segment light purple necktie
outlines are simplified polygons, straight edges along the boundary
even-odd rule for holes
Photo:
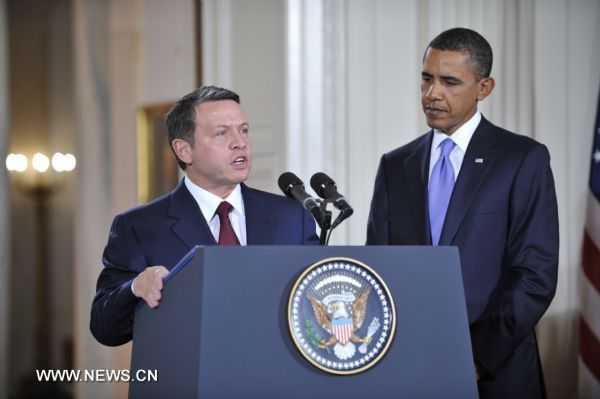
[[[441,142],[441,153],[433,169],[430,177],[428,194],[430,227],[433,245],[438,245],[446,214],[455,181],[453,167],[448,156],[456,144],[449,138]]]

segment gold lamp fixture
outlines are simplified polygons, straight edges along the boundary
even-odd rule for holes
[[[51,360],[51,342],[50,313],[51,309],[50,274],[47,266],[49,238],[48,231],[49,227],[48,212],[49,199],[62,185],[61,174],[73,171],[76,165],[76,157],[70,154],[55,153],[50,159],[47,155],[37,152],[29,160],[26,155],[19,153],[11,153],[6,158],[6,168],[10,171],[17,189],[33,199],[34,209],[35,230],[33,246],[36,252],[35,257],[35,301],[34,362],[37,369],[49,369]]]

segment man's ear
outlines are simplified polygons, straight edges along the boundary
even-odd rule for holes
[[[480,80],[479,84],[479,91],[478,98],[477,96],[478,101],[483,101],[485,98],[491,94],[495,86],[495,82],[493,78],[492,77],[488,77]]]
[[[174,152],[177,156],[179,160],[188,165],[192,163],[192,147],[190,143],[182,139],[174,139],[171,143]]]

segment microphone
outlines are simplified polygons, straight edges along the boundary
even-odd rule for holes
[[[328,176],[325,173],[319,172],[312,176],[310,183],[313,189],[321,198],[332,201],[335,207],[339,209],[340,213],[337,218],[332,227],[332,229],[344,220],[353,214],[353,210],[344,197],[337,190],[335,182]]]
[[[304,208],[311,212],[311,213],[320,226],[322,225],[322,214],[320,208],[319,202],[305,191],[305,187],[302,181],[294,174],[290,172],[285,172],[278,178],[278,186],[287,197],[296,200],[301,203]]]

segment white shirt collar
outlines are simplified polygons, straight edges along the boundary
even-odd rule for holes
[[[466,153],[468,145],[476,129],[480,122],[482,117],[480,112],[476,110],[476,113],[465,123],[450,136],[434,128],[434,135],[432,145],[432,149],[437,149],[443,140],[449,137],[453,140],[456,145],[461,149],[463,154]]]
[[[198,204],[205,219],[209,223],[214,216],[217,208],[222,201],[228,201],[233,207],[232,212],[236,212],[239,216],[244,217],[245,213],[244,205],[241,190],[241,186],[238,184],[227,198],[223,199],[200,187],[195,184],[186,176],[184,183]]]

